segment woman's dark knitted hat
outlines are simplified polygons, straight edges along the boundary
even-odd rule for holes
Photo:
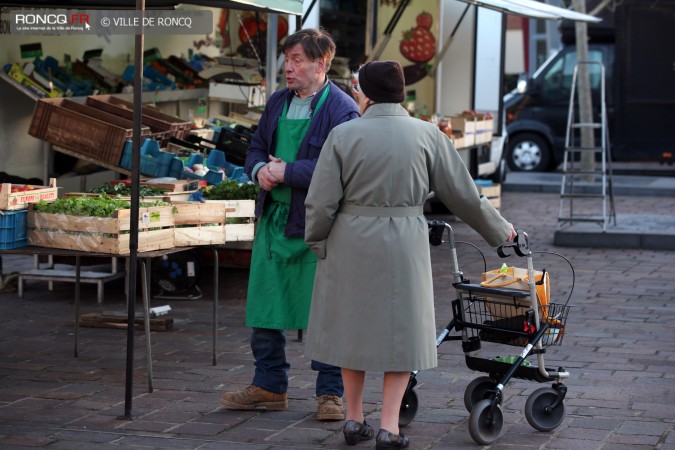
[[[395,61],[373,61],[365,64],[358,70],[358,79],[359,85],[364,94],[371,100],[378,103],[402,103],[404,99],[405,80],[403,70],[399,62]]]

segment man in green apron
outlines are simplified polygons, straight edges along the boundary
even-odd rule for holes
[[[242,410],[279,410],[288,408],[287,394],[289,365],[285,355],[285,330],[307,329],[308,319],[317,259],[304,242],[305,212],[304,200],[324,141],[335,126],[360,116],[355,102],[327,78],[326,73],[335,54],[335,45],[331,37],[322,30],[304,29],[288,37],[283,47],[287,87],[276,92],[269,99],[247,153],[245,171],[261,187],[256,204],[256,215],[259,220],[253,248],[247,300],[246,325],[252,327],[251,347],[255,361],[255,374],[251,385],[240,391],[226,392],[219,401],[224,408]],[[317,416],[318,420],[342,420],[344,416],[342,401],[343,388],[340,368],[312,360],[312,369],[317,371],[316,393],[318,401]]]

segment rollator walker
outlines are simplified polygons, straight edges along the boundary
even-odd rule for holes
[[[570,308],[568,305],[574,285],[574,268],[564,256],[551,252],[534,252],[554,254],[565,259],[572,269],[572,288],[566,302],[562,304],[549,303],[547,298],[540,302],[536,287],[548,281],[544,269],[537,282],[528,236],[520,229],[513,242],[499,246],[496,253],[503,259],[514,254],[527,260],[527,291],[503,287],[486,287],[484,283],[473,284],[465,278],[459,267],[453,230],[447,223],[440,221],[428,221],[430,245],[450,244],[453,267],[453,283],[457,297],[452,302],[453,318],[437,338],[436,345],[451,340],[461,340],[466,364],[469,369],[485,373],[468,384],[464,394],[464,405],[470,414],[468,424],[470,434],[474,441],[483,445],[491,444],[502,435],[503,419],[502,403],[505,387],[512,378],[553,384],[536,390],[529,396],[524,409],[526,419],[531,426],[540,431],[551,431],[561,424],[565,415],[564,399],[568,388],[562,382],[571,375],[562,366],[556,369],[546,368],[544,358],[547,347],[561,345]],[[406,426],[414,420],[418,409],[418,398],[414,389],[417,384],[416,376],[418,372],[413,371],[400,408],[399,425]],[[488,359],[477,356],[483,341],[522,348],[516,356]],[[536,360],[536,365],[526,360],[533,355]],[[449,238],[446,242],[442,239],[447,229]],[[460,335],[450,335],[454,330]]]

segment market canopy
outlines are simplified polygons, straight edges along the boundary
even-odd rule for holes
[[[302,15],[303,11],[302,0],[188,0],[184,1],[160,0],[145,0],[145,8],[171,8],[181,4],[187,4],[218,8],[226,8],[298,15]],[[92,9],[127,9],[136,7],[136,0],[103,0],[99,1],[85,0],[0,0],[0,6],[34,8]]]
[[[497,11],[529,18],[552,20],[568,20],[590,22],[599,22],[602,20],[593,16],[554,6],[541,2],[533,0],[459,0],[466,3],[491,9]]]
[[[436,56],[436,62],[440,61],[444,56],[452,40],[457,29],[470,5],[489,9],[508,14],[512,14],[527,18],[551,20],[568,20],[588,22],[600,22],[601,19],[593,16],[550,5],[536,0],[458,0],[468,4],[465,9],[465,13],[460,18],[454,30],[446,40],[441,50]],[[375,45],[372,52],[368,56],[368,61],[378,60],[391,37],[394,29],[399,19],[411,0],[403,0],[398,4],[397,9],[379,40]],[[437,64],[434,65],[432,74],[436,72]]]

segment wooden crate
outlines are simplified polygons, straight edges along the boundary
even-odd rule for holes
[[[112,328],[119,329],[127,329],[128,325],[127,316],[106,314],[89,313],[81,315],[79,323],[80,327]],[[150,331],[170,331],[173,327],[173,318],[149,318]],[[134,322],[135,330],[144,330],[144,321],[142,317],[137,317]]]
[[[465,148],[471,146],[475,144],[475,134],[465,135],[460,132],[454,132],[453,130],[452,137],[453,144],[456,149]]]
[[[175,245],[178,247],[203,245],[224,244],[226,240],[226,205],[217,203],[184,202],[186,203],[174,203],[173,207],[175,228]]]
[[[164,144],[168,143],[169,138],[173,136],[180,139],[184,139],[192,127],[192,122],[164,113],[155,108],[148,106],[142,106],[142,124],[148,126],[152,131],[153,137]],[[124,100],[112,95],[99,95],[95,96],[88,96],[86,100],[87,105],[127,119],[132,121],[134,104],[131,102]]]
[[[141,185],[150,186],[155,188],[162,189],[173,192],[194,191],[198,189],[199,185],[198,180],[174,180],[170,181],[155,182],[151,181],[141,181],[140,183]]]
[[[501,206],[501,186],[498,184],[491,186],[477,186],[478,190],[480,194],[485,196],[496,209],[499,209]]]
[[[227,222],[231,222],[226,224],[226,242],[243,241],[253,241],[255,232],[255,200],[206,200],[206,203],[218,203],[226,205]],[[230,223],[233,222],[242,222],[246,223]]]
[[[194,191],[176,192],[165,192],[163,195],[139,197],[141,202],[148,202],[161,201],[169,203],[174,202],[188,201],[191,194],[197,192],[195,189]],[[84,196],[98,196],[103,194],[92,193],[72,192],[70,193],[65,193],[63,197]],[[114,196],[122,200],[131,201],[131,196]]]
[[[30,245],[54,248],[68,249],[113,254],[129,254],[129,235],[131,209],[117,210],[115,217],[109,218],[43,213],[34,211],[31,206],[28,215],[28,241]],[[174,222],[172,206],[139,208],[138,252],[174,248]]]
[[[126,196],[106,194],[86,192],[70,192],[64,194],[64,198],[73,197],[82,197],[80,196],[95,197],[106,195],[112,198],[123,200],[130,202],[132,197]],[[139,202],[151,202],[160,201],[168,203],[172,201],[172,197],[168,193],[163,195],[149,196],[140,197]]]
[[[133,137],[133,122],[106,112],[67,99],[57,98],[55,99],[42,99],[37,102],[28,132],[32,136],[93,160],[116,166],[120,164],[124,148],[125,142]],[[150,136],[150,129],[146,127],[141,128],[141,140]]]
[[[13,210],[26,209],[30,203],[36,203],[40,201],[52,201],[57,199],[58,195],[55,178],[49,180],[49,186],[34,186],[34,189],[18,192],[11,192],[13,187],[19,186],[24,187],[27,185],[20,185],[9,183],[2,183],[0,191],[0,210]]]

